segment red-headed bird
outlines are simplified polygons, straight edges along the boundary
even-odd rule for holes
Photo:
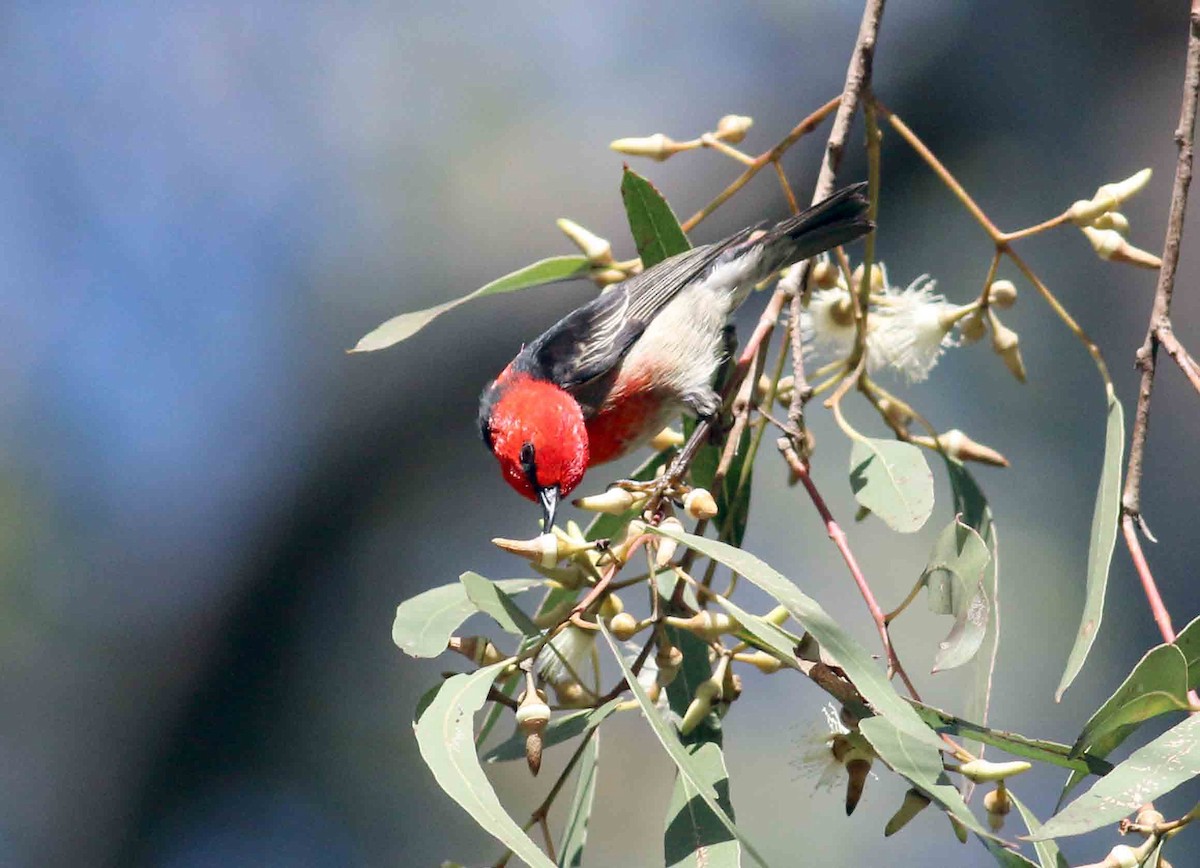
[[[756,227],[748,228],[719,243],[698,247],[674,256],[611,288],[571,313],[525,347],[482,394],[479,418],[482,437],[499,462],[504,477],[515,490],[543,506],[546,532],[551,527],[559,500],[576,488],[588,467],[615,459],[649,440],[683,409],[701,419],[715,417],[721,405],[712,383],[725,352],[724,335],[729,319],[754,286],[785,267],[862,236],[874,228],[866,215],[865,182],[843,189],[822,202],[753,238]]]

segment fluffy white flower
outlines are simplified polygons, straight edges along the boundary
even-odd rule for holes
[[[925,381],[946,348],[958,345],[950,333],[953,327],[946,315],[957,309],[939,294],[934,293],[936,282],[923,274],[904,289],[887,288],[871,315],[868,337],[868,360],[872,368],[887,366],[904,375],[910,383]]]
[[[558,633],[542,648],[537,657],[535,665],[537,670],[546,681],[555,685],[577,681],[584,666],[590,659],[595,643],[595,632],[569,625]]]
[[[814,789],[824,789],[832,793],[833,788],[845,775],[843,762],[834,754],[833,744],[835,737],[848,735],[849,731],[842,723],[836,706],[830,703],[822,707],[824,726],[819,722],[815,723],[798,741],[803,750],[799,758],[792,761],[791,765],[797,769],[802,777],[816,780]]]
[[[854,345],[856,331],[854,322],[852,301],[849,291],[842,283],[834,287],[813,292],[806,310],[802,313],[801,326],[803,340],[823,358],[831,361],[843,358],[849,354]]]

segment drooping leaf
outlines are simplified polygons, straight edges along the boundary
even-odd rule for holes
[[[544,750],[572,739],[598,726],[619,708],[622,700],[614,699],[594,709],[584,709],[553,715],[542,735]],[[525,759],[525,736],[517,731],[513,736],[498,744],[483,754],[481,759],[489,763]]]
[[[1117,535],[1120,508],[1122,465],[1124,450],[1124,426],[1122,406],[1109,385],[1104,459],[1094,509],[1088,554],[1085,600],[1080,626],[1063,675],[1055,695],[1056,701],[1060,701],[1064,693],[1080,671],[1090,651],[1101,623],[1110,563]]]
[[[1174,643],[1183,653],[1187,662],[1188,670],[1188,689],[1195,689],[1200,686],[1200,617],[1197,617],[1178,633]]]
[[[856,499],[894,530],[905,533],[918,531],[930,516],[934,502],[934,490],[932,474],[920,448],[908,443],[870,438],[854,440],[850,456],[850,483]]]
[[[939,750],[943,743],[916,714],[911,705],[900,698],[878,665],[867,651],[829,616],[820,605],[774,569],[751,554],[715,540],[659,528],[655,532],[675,539],[694,550],[727,566],[761,589],[785,607],[819,644],[825,653],[834,659],[877,713],[885,716],[917,743]]]
[[[740,864],[741,846],[719,818],[708,806],[683,774],[677,773],[666,816],[664,836],[665,865],[675,866],[736,866]],[[721,723],[715,712],[710,712],[702,722],[687,735],[678,737],[692,759],[694,769],[702,784],[715,791],[717,804],[730,821],[734,820],[728,777],[723,758],[723,737]],[[683,653],[683,660],[679,671],[667,688],[667,699],[672,712],[680,716],[685,713],[699,685],[712,676],[707,644],[689,632],[667,627],[669,641]]]
[[[1122,684],[1086,724],[1072,748],[1073,756],[1086,751],[1096,756],[1106,757],[1137,729],[1140,723],[1153,716],[1175,710],[1186,710],[1189,670],[1184,653],[1174,644],[1163,644],[1151,649],[1135,666]],[[1059,798],[1059,806],[1085,775],[1076,769],[1068,779]]]
[[[471,603],[480,611],[490,616],[503,629],[516,635],[528,636],[539,634],[540,630],[532,620],[519,608],[500,584],[485,578],[469,570],[460,576],[460,581]]]
[[[1040,868],[1070,868],[1069,864],[1053,840],[1041,840],[1033,842],[1039,860]],[[1041,829],[1041,824],[1033,814],[1009,789],[1009,797],[1020,813],[1030,835],[1036,834]]]
[[[601,620],[599,626],[615,657],[646,720],[678,770],[695,792],[695,797],[700,799],[712,814],[725,828],[728,833],[737,839],[748,854],[759,864],[765,866],[764,859],[736,826],[717,800],[720,794],[714,785],[701,770],[695,767],[691,755],[680,741],[676,731],[663,720],[632,672],[619,647]]]
[[[463,297],[422,310],[398,315],[386,321],[361,338],[350,352],[368,352],[383,349],[411,337],[440,315],[466,302],[486,296],[500,294],[566,280],[586,275],[591,265],[585,256],[561,256],[543,259],[495,280]]]
[[[987,545],[975,530],[956,519],[939,536],[933,547],[922,578],[926,583],[929,607],[934,613],[954,615],[955,622],[947,638],[940,643],[933,667],[934,672],[954,668],[970,661],[981,647],[988,624],[989,599],[981,584],[991,557]]]
[[[1136,751],[1107,775],[1096,781],[1090,789],[1045,823],[1037,833],[1030,836],[1034,840],[1078,835],[1116,822],[1148,802],[1158,798],[1200,774],[1200,715],[1192,715]]]
[[[595,793],[600,742],[600,731],[592,730],[587,737],[588,741],[583,753],[576,765],[577,771],[576,789],[568,811],[564,830],[557,849],[559,868],[578,868],[583,865],[583,855]]]
[[[670,257],[689,250],[691,246],[671,208],[659,191],[646,179],[625,166],[621,184],[621,191],[632,235],[644,268],[648,269]]]
[[[1029,738],[1016,733],[992,729],[950,714],[922,703],[914,702],[913,706],[920,717],[932,728],[939,732],[963,737],[981,744],[991,745],[1014,755],[1024,757],[1033,761],[1059,766],[1086,774],[1105,775],[1113,768],[1112,764],[1090,753],[1072,756],[1070,746],[1046,740]]]
[[[393,641],[403,651],[411,656],[419,658],[436,657],[446,650],[449,639],[463,622],[479,609],[468,597],[464,586],[460,583],[431,589],[405,601],[398,606],[392,630]],[[498,586],[508,593],[518,593],[543,582],[539,579],[514,579],[499,581]]]
[[[468,673],[456,675],[447,680],[414,725],[419,751],[441,788],[473,817],[477,823],[533,868],[555,868],[553,864],[505,811],[483,772],[476,754],[472,732],[474,715],[484,704],[493,679],[511,661],[503,661]]]
[[[992,682],[1000,635],[998,538],[991,510],[984,495],[972,476],[959,461],[946,456],[947,469],[952,491],[955,511],[961,521],[974,529],[987,545],[991,556],[979,588],[987,596],[988,621],[980,648],[970,665],[969,687],[963,706],[965,717],[986,726],[988,720]],[[981,745],[978,754],[983,753]]]
[[[869,741],[882,760],[974,833],[998,862],[1004,866],[1033,866],[1029,860],[1005,848],[992,833],[984,829],[967,805],[958,789],[951,783],[943,768],[942,756],[938,749],[914,738],[881,715],[860,720],[860,731]]]

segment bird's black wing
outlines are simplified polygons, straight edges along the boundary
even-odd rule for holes
[[[525,348],[521,355],[525,366],[538,377],[550,380],[566,390],[577,392],[613,371],[653,318],[690,282],[709,268],[720,255],[748,238],[753,229],[747,229],[717,244],[697,247],[663,261],[650,269],[615,286],[566,316]]]

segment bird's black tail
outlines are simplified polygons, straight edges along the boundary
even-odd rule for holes
[[[754,243],[762,246],[764,257],[760,267],[764,277],[790,265],[861,237],[874,229],[874,223],[868,219],[867,182],[860,182],[837,191],[833,195],[799,214],[780,222]]]

